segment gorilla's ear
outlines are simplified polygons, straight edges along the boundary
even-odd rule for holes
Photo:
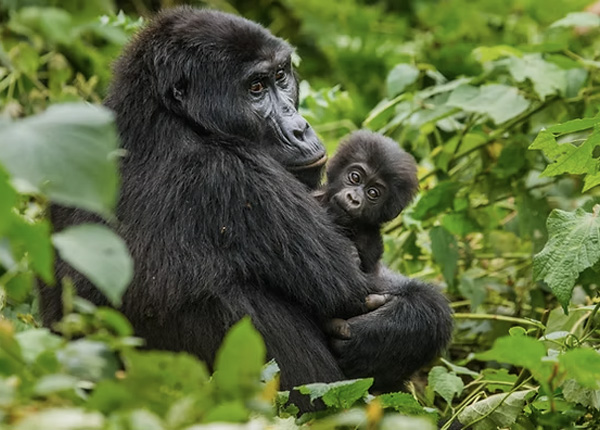
[[[180,104],[184,102],[184,98],[186,94],[187,90],[187,83],[183,80],[181,80],[175,84],[171,89],[172,91],[171,95],[174,100]]]

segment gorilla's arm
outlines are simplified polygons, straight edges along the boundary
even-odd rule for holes
[[[347,326],[339,320],[334,329],[338,338],[332,341],[332,346],[338,358],[338,362],[345,375],[350,378],[367,377],[375,377],[373,389],[377,391],[396,391],[402,388],[404,382],[418,369],[429,362],[445,348],[450,340],[453,325],[450,308],[446,298],[431,285],[382,269],[381,292],[386,294],[386,303],[373,311],[347,320]]]

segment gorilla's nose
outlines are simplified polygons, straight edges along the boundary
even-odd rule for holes
[[[292,131],[293,136],[300,141],[304,141],[306,137],[306,134],[310,126],[306,120],[301,116],[297,115],[293,122]]]
[[[361,203],[360,201],[355,194],[351,192],[347,192],[346,194],[346,198],[348,203],[351,207],[355,208],[359,207]]]

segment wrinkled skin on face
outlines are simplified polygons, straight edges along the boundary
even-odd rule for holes
[[[246,21],[245,35],[230,31],[228,25],[216,25],[210,21],[200,22],[196,16],[193,25],[180,24],[163,26],[169,34],[155,44],[149,61],[156,74],[157,86],[164,104],[174,112],[185,117],[199,132],[239,136],[257,144],[312,189],[318,185],[326,158],[325,149],[310,125],[298,112],[298,85],[291,61],[292,48],[284,41],[266,34],[262,28],[253,22]],[[219,46],[205,43],[206,40],[219,40]],[[202,58],[203,61],[189,62],[188,58]],[[185,41],[174,49],[174,41]],[[257,56],[255,46],[263,46]],[[224,20],[231,19],[226,15],[222,15]]]

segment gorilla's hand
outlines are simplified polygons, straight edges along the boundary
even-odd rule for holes
[[[400,389],[411,374],[430,361],[447,345],[450,339],[452,328],[451,312],[446,299],[431,285],[388,272],[385,274],[388,293],[371,295],[367,303],[371,302],[374,310],[347,320],[333,320],[329,327],[329,332],[333,337],[331,346],[345,375],[350,378],[375,377],[373,389],[379,391],[395,391]]]
[[[325,330],[328,335],[335,339],[346,340],[351,339],[350,322],[355,320],[356,317],[348,320],[340,319],[342,318],[334,318],[328,321],[325,326]],[[365,302],[366,309],[370,312],[384,305],[391,297],[389,294],[371,294],[366,297]]]

